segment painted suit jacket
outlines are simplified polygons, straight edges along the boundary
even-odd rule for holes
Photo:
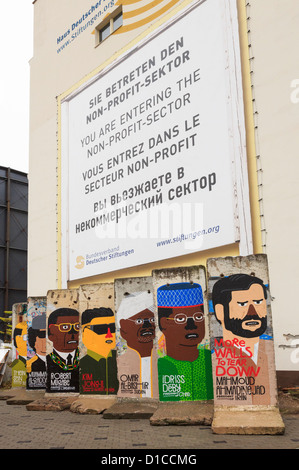
[[[52,359],[50,354],[46,356],[47,381],[46,382],[46,392],[52,392],[56,393],[65,392],[70,392],[79,393],[79,365],[75,369],[69,370],[64,370],[60,365],[55,363]],[[61,361],[61,365],[65,364],[64,360],[53,348],[53,353],[55,353],[59,361]]]
[[[80,393],[105,395],[116,394],[119,386],[117,376],[116,350],[111,350],[107,358],[106,358],[88,350],[86,355],[80,359]]]

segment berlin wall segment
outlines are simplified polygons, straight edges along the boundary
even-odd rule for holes
[[[14,329],[15,359],[12,366],[13,386],[31,389],[43,389],[48,393],[114,396],[121,400],[139,400],[145,398],[162,402],[213,402],[215,407],[263,410],[278,407],[269,279],[266,255],[253,255],[246,257],[207,259],[207,274],[204,266],[196,266],[154,270],[151,276],[115,279],[113,283],[82,285],[77,289],[49,291],[46,298],[29,298],[28,303],[14,306]]]
[[[53,290],[48,292],[47,297],[47,370],[46,393],[79,393],[79,332],[80,328],[79,307],[78,303],[79,297],[78,290]]]
[[[246,267],[245,258],[211,259],[207,261],[208,277],[208,292],[211,317],[210,316],[211,343],[213,350],[214,399],[217,404],[254,404],[277,405],[277,396],[271,308],[267,263],[266,258],[262,256],[247,258],[250,262]]]

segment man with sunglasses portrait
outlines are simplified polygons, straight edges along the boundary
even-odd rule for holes
[[[208,400],[213,398],[213,389],[211,359],[211,353],[209,349],[199,346],[205,335],[205,329],[202,288],[199,284],[191,282],[183,282],[160,286],[157,290],[157,299],[159,327],[165,338],[166,354],[158,359],[159,393],[161,401],[181,401]]]
[[[77,310],[69,308],[60,308],[51,312],[48,318],[48,338],[53,344],[53,351],[47,355],[47,377],[46,392],[79,392],[79,352],[78,347],[80,323],[79,322],[79,314]]]
[[[87,350],[87,354],[80,359],[80,393],[85,394],[89,394],[110,395],[117,394],[118,388],[116,352],[115,329],[115,321],[113,311],[109,308],[99,307],[101,308],[88,309],[83,312],[81,317],[82,331],[82,341]]]

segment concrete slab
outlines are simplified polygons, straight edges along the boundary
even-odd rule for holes
[[[285,426],[278,408],[276,407],[262,408],[261,406],[250,409],[246,407],[240,409],[225,407],[219,409],[215,408],[214,412],[214,416],[212,424],[212,431],[216,434],[261,435],[282,435],[285,431]]]
[[[7,388],[9,389],[2,389],[0,392],[0,400],[5,400],[5,401],[10,398],[16,395],[15,394],[12,390],[13,389]]]
[[[160,403],[155,413],[150,419],[150,424],[154,426],[177,425],[203,425],[210,426],[213,418],[213,408],[214,410],[213,402],[180,402],[176,403],[168,402]]]
[[[103,418],[108,419],[149,419],[156,411],[158,406],[158,402],[147,402],[143,400],[139,402],[135,400],[136,401],[125,401],[116,403],[103,413]]]
[[[290,393],[279,391],[278,393],[279,407],[280,411],[283,415],[290,414],[299,414],[299,396],[298,398],[294,395]]]
[[[43,397],[44,397],[44,391],[39,391],[35,390],[33,391],[29,391],[25,389],[12,389],[8,391],[6,391],[6,401],[8,405],[26,405],[34,401]],[[2,395],[5,397],[5,394]]]
[[[26,409],[29,411],[61,411],[69,409],[75,399],[74,397],[68,397],[62,398],[55,397],[51,398],[42,398],[34,401],[26,405]]]
[[[69,410],[74,413],[85,414],[101,414],[108,409],[109,409],[117,402],[117,398],[103,398],[96,396],[93,397],[89,396],[83,396],[76,399],[72,404]]]

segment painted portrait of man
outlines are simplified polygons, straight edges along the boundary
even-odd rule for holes
[[[157,289],[157,297],[159,327],[165,338],[166,348],[166,356],[158,358],[159,389],[160,401],[175,401],[208,400],[213,398],[212,372],[211,365],[211,352],[205,347],[199,347],[205,336],[205,325],[203,305],[203,295],[201,286],[197,283],[187,282],[163,285]]]
[[[27,371],[26,372],[27,350],[27,321],[21,321],[15,326],[13,336],[13,340],[17,353],[17,358],[13,361],[12,366],[12,387],[21,387],[26,385]]]
[[[33,357],[27,360],[27,388],[46,388],[46,315],[44,312],[42,315],[38,315],[32,319],[32,323],[28,330],[28,343],[30,347],[35,353]]]
[[[81,321],[82,327],[82,341],[87,350],[87,354],[80,359],[80,389],[81,393],[93,393],[103,395],[116,394],[118,390],[116,351],[115,330],[115,321],[114,312],[109,308],[100,307],[86,310],[82,313]]]
[[[267,327],[267,308],[266,304],[267,294],[267,290],[262,280],[256,277],[245,274],[237,274],[220,279],[214,286],[212,296],[216,317],[223,327],[223,331],[226,338],[233,337],[237,337],[250,339],[260,337],[265,331]],[[256,343],[255,339],[250,343]]]
[[[239,397],[235,394],[234,398],[241,400],[249,400],[255,404],[268,403],[270,390],[269,371],[269,359],[273,353],[273,345],[272,338],[265,334],[267,327],[267,288],[261,279],[251,275],[240,273],[221,278],[214,284],[212,292],[212,299],[215,316],[222,327],[223,338],[216,340],[215,354],[216,368],[216,377],[224,377],[230,379],[230,377],[239,377],[246,378],[247,388],[243,387]]]
[[[53,349],[51,353],[47,355],[47,391],[52,392],[78,392],[79,382],[79,354],[78,345],[80,325],[79,320],[79,314],[77,310],[69,308],[59,308],[51,313],[48,318],[48,339],[53,343]]]
[[[157,360],[156,349],[154,348],[155,330],[155,321],[154,312],[153,297],[152,292],[142,291],[132,293],[124,297],[117,311],[117,319],[120,329],[120,334],[126,343],[126,347],[125,352],[118,357],[118,365],[120,388],[119,392],[120,396],[149,397],[158,397]]]

